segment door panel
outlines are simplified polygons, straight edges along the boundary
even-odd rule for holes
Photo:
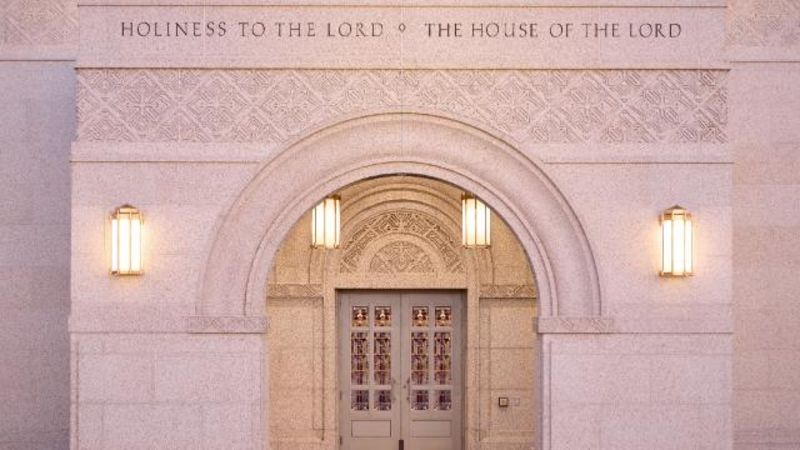
[[[402,328],[402,361],[406,383],[401,416],[401,423],[406,449],[420,450],[461,449],[462,381],[461,350],[461,330],[463,323],[461,308],[463,296],[459,293],[409,292],[402,294],[402,307],[404,322]]]
[[[340,330],[346,330],[341,336],[340,393],[340,413],[343,419],[340,426],[344,448],[355,450],[396,450],[400,435],[400,412],[397,406],[400,351],[399,347],[400,325],[396,312],[402,300],[399,293],[383,293],[376,295],[365,291],[343,294],[340,309]]]
[[[462,380],[462,294],[450,292],[353,291],[340,294],[341,363],[340,368],[340,426],[344,449],[398,449],[401,438],[407,450],[449,450],[461,448]]]

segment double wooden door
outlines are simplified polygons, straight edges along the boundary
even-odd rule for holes
[[[349,450],[460,450],[462,437],[463,371],[462,359],[463,293],[447,291],[345,291],[340,294],[339,322],[340,338],[340,428],[342,448]]]

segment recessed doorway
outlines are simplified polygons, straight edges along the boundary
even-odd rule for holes
[[[406,175],[396,175],[363,180],[334,192],[341,198],[341,247],[328,249],[311,248],[311,213],[299,220],[281,244],[269,277],[266,302],[268,354],[269,448],[335,450],[346,448],[398,448],[402,438],[405,450],[430,448],[463,449],[531,448],[539,441],[540,419],[539,340],[533,324],[538,313],[537,290],[530,263],[517,237],[499,215],[492,219],[490,247],[465,248],[461,242],[462,189],[435,179]],[[450,333],[450,372],[436,371],[436,333]],[[363,379],[353,383],[353,333],[362,333],[364,369]],[[420,384],[411,384],[415,361],[412,334],[425,340],[427,365],[417,370]],[[427,307],[428,328],[414,325],[416,307]],[[376,344],[381,339],[390,343],[387,353],[377,353],[377,362],[390,364],[376,371]],[[451,325],[445,329],[434,322],[449,306]],[[353,316],[353,306],[363,309],[361,319]],[[436,377],[448,376],[437,385]],[[500,407],[499,397],[509,400]],[[364,322],[354,327],[353,320]]]

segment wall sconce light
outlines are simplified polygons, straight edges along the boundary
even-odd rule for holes
[[[143,272],[141,248],[142,244],[142,229],[143,219],[139,209],[127,204],[116,209],[112,217],[112,238],[111,273],[115,275],[137,275]]]
[[[337,195],[327,197],[312,209],[312,246],[316,248],[327,248],[329,249],[338,248],[340,243],[340,197]]]
[[[484,203],[471,194],[462,194],[462,245],[469,247],[488,247],[490,244],[491,230],[491,211]]]
[[[693,275],[693,224],[692,215],[681,206],[675,205],[662,213],[661,218],[662,244],[661,276],[670,277],[678,277]]]

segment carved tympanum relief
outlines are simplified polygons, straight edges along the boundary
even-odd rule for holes
[[[78,141],[181,142],[253,142],[282,143],[298,138],[341,117],[388,111],[427,111],[483,124],[521,142],[554,143],[726,143],[727,103],[727,72],[715,70],[523,70],[518,71],[420,70],[108,70],[84,69],[78,70]]]
[[[765,47],[790,47],[800,44],[800,3],[795,0],[729,0],[728,11],[728,43],[735,45]]]
[[[35,45],[37,46],[77,44],[78,36],[78,13],[76,0],[3,0],[0,4],[0,47],[5,46]]]
[[[381,213],[364,220],[353,228],[353,234],[347,237],[343,246],[339,272],[352,273],[361,270],[362,260],[368,260],[367,271],[378,273],[427,273],[434,272],[434,265],[429,255],[417,245],[402,239],[403,235],[415,237],[422,240],[434,250],[442,262],[444,271],[448,273],[464,273],[464,267],[461,252],[460,244],[448,229],[436,218],[420,211],[401,209]],[[398,240],[374,250],[374,255],[365,255],[377,240],[388,235],[398,235]]]
[[[397,241],[382,247],[372,258],[368,267],[370,272],[386,274],[407,273],[432,273],[435,269],[430,257],[427,253],[418,246],[410,242],[404,241]]]

